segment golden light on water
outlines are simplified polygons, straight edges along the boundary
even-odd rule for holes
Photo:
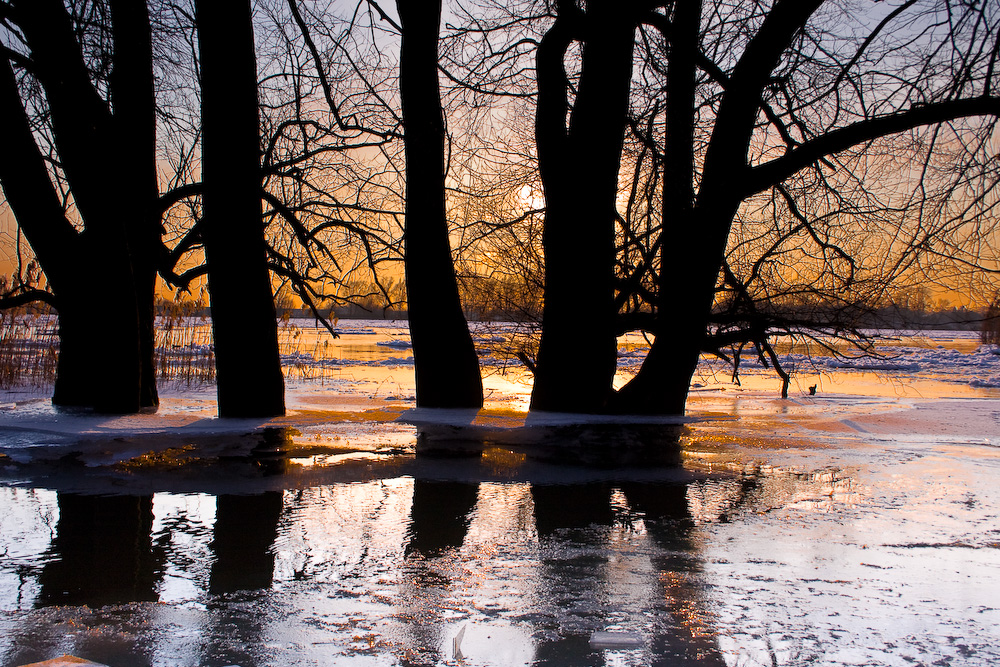
[[[486,446],[483,451],[481,457],[489,470],[494,474],[507,473],[514,471],[527,460],[527,456],[523,453],[519,453],[505,448],[493,446]]]

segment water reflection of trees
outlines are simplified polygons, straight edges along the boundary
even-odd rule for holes
[[[479,440],[465,440],[458,449],[467,470],[471,455],[480,448],[482,471],[489,477],[509,480],[529,491],[540,566],[532,582],[519,581],[525,614],[533,619],[533,664],[607,664],[606,658],[617,664],[656,664],[663,660],[675,664],[723,664],[710,630],[698,580],[697,542],[692,535],[695,524],[688,507],[687,490],[692,480],[682,471],[678,429],[659,425],[647,426],[594,425],[527,429],[520,433],[479,433]],[[455,558],[479,509],[471,508],[473,485],[417,481],[414,489],[407,554],[420,557],[404,569],[410,577],[401,584],[407,616],[420,631],[411,637],[411,648],[442,646],[448,652],[446,629],[454,633],[460,625],[442,616],[441,608],[457,604],[450,588],[475,586],[477,577],[447,567],[444,559]],[[645,648],[610,658],[589,643],[591,633],[617,621],[661,616],[664,611],[674,620],[670,625],[662,622],[640,628],[647,641]],[[455,429],[423,428],[419,444],[438,459],[456,439]],[[544,467],[553,463],[567,467],[565,483]],[[447,573],[469,577],[466,581],[449,581]],[[455,658],[448,654],[425,656],[432,660]],[[651,477],[649,481],[631,481],[631,477]],[[510,449],[501,457],[505,437]]]
[[[86,625],[107,623],[102,609],[133,602],[155,601],[161,572],[160,554],[152,548],[153,495],[129,496],[104,496],[59,492],[57,496],[58,517],[47,549],[38,557],[42,564],[37,576],[36,607],[57,607],[55,617],[29,612],[10,634],[7,655],[0,655],[0,663],[16,665],[38,661],[67,650],[86,654],[107,664],[122,664],[123,656],[129,656],[129,664],[144,667],[150,663],[143,651],[135,651],[121,636],[139,629],[135,627],[110,636],[85,631]],[[73,629],[73,632],[53,631],[50,623]]]
[[[480,484],[474,483],[414,479],[409,531],[405,552],[406,557],[418,555],[424,559],[439,556],[448,550],[461,547],[468,529],[469,516],[476,504]]]
[[[717,466],[713,471],[683,466],[677,429],[602,426],[550,429],[531,427],[521,434],[476,433],[462,441],[451,459],[439,439],[430,458],[419,454],[397,470],[412,475],[360,483],[317,486],[291,491],[216,495],[214,520],[178,521],[175,514],[198,510],[172,507],[169,521],[160,518],[158,531],[200,530],[193,560],[165,535],[153,535],[153,497],[58,494],[59,519],[39,575],[36,605],[98,605],[157,600],[166,573],[210,565],[195,574],[193,594],[206,604],[196,645],[201,661],[261,665],[261,651],[285,625],[262,611],[271,605],[275,581],[301,581],[329,588],[330,599],[310,598],[316,618],[341,613],[356,595],[370,601],[361,606],[380,620],[363,623],[359,633],[396,633],[370,651],[393,653],[406,664],[454,659],[451,638],[464,623],[472,634],[489,626],[524,646],[536,664],[722,664],[702,579],[700,526],[783,504],[846,502],[854,492],[852,479],[831,469],[808,473],[762,466]],[[645,646],[613,657],[588,643],[591,633],[611,627],[640,632]],[[281,446],[256,445],[252,454],[274,462],[256,469],[274,482],[281,473]],[[338,641],[349,641],[351,631],[329,626]],[[482,637],[466,644],[483,651]]]
[[[687,501],[688,481],[631,482],[615,481],[570,486],[533,484],[532,489],[540,541],[560,544],[543,561],[559,607],[570,608],[587,600],[609,617],[597,619],[582,618],[577,624],[587,634],[576,633],[537,646],[537,665],[585,664],[638,664],[702,665],[723,664],[715,643],[700,583],[698,545]],[[644,646],[627,654],[610,655],[585,641],[593,630],[605,630],[607,626],[647,634]],[[637,618],[650,617],[658,619],[646,627],[634,627]],[[585,602],[580,615],[594,613]]]
[[[447,562],[455,557],[455,552],[462,547],[468,532],[470,517],[477,503],[480,484],[467,482],[417,479],[413,482],[409,527],[405,538],[404,559],[401,564],[398,603],[401,615],[407,620],[405,633],[408,650],[403,652],[402,665],[422,665],[423,655],[433,654],[443,641],[442,630],[449,625],[444,615],[448,612],[448,602],[454,582],[448,577],[447,568],[437,566],[437,561]],[[461,656],[451,655],[439,656],[443,659],[456,659]]]
[[[202,647],[203,657],[207,663],[219,662],[252,665],[257,663],[255,656],[266,643],[270,619],[254,610],[231,604],[232,596],[244,591],[252,598],[269,589],[273,583],[275,560],[274,545],[283,508],[283,493],[278,490],[255,495],[219,495],[216,500],[216,515],[211,548],[214,558],[209,579],[209,592],[212,596],[207,604],[209,622],[204,635],[206,639]]]
[[[59,517],[53,539],[45,558],[46,562],[39,575],[40,590],[36,599],[36,606],[65,605],[97,607],[136,601],[155,601],[158,564],[153,556],[151,531],[153,520],[153,495],[135,496],[99,496],[60,492],[58,496]]]
[[[273,579],[275,559],[273,549],[283,505],[282,492],[274,491],[256,495],[219,495],[216,500],[216,518],[211,549],[215,559],[211,569],[209,588],[210,594],[223,595],[242,590],[253,590],[270,588]]]

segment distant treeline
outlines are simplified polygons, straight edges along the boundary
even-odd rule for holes
[[[987,332],[1000,328],[1000,300],[988,308],[978,309],[921,299],[915,304],[904,298],[900,303],[892,303],[873,309],[862,317],[862,325],[871,328],[926,329]],[[460,281],[463,303],[467,317],[474,321],[539,321],[541,314],[541,302],[538,294],[527,294],[523,285],[476,276],[464,276]],[[373,288],[356,290],[368,295],[333,305],[325,304],[318,309],[320,316],[329,319],[406,319],[407,312],[404,293],[393,294],[399,301],[390,306]],[[205,293],[197,297],[181,298],[158,297],[155,306],[157,317],[210,317],[210,310]],[[315,317],[315,313],[280,292],[275,302],[279,319],[307,319]],[[54,314],[53,307],[43,302],[34,302],[7,310],[11,314],[28,314],[41,315]],[[108,305],[95,300],[94,310],[99,311]],[[812,304],[808,309],[815,311],[818,307]]]
[[[954,330],[959,331],[977,331],[1000,326],[1000,307],[996,304],[986,309],[972,309],[962,306],[952,306],[939,302],[935,304],[928,301],[914,305],[893,303],[872,309],[861,317],[861,324],[869,328]],[[525,296],[524,291],[517,286],[480,277],[462,279],[460,283],[466,316],[472,321],[538,321],[541,315],[541,303],[537,295]],[[326,304],[318,309],[320,316],[329,319],[407,319],[405,300],[386,307],[385,299],[377,296],[368,296],[333,305]],[[156,314],[160,317],[209,317],[210,313],[205,296],[178,300],[161,297],[156,300]],[[275,305],[279,319],[307,319],[315,317],[315,312],[298,304],[280,294]],[[51,308],[42,302],[22,306],[23,312],[43,314],[51,312]],[[809,305],[809,311],[823,310],[821,306]],[[792,311],[798,310],[793,306],[787,306]]]
[[[980,331],[989,317],[987,311],[972,310],[964,307],[957,307],[923,310],[914,310],[893,305],[877,309],[871,316],[872,325],[881,328]]]

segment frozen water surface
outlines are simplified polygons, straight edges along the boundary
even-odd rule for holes
[[[350,322],[351,333],[301,363],[337,365],[320,380],[289,380],[289,417],[262,422],[215,419],[211,387],[168,387],[158,414],[116,418],[54,411],[46,400],[8,397],[0,422],[0,665],[19,665],[68,653],[117,666],[466,665],[991,665],[1000,657],[1000,391],[968,378],[1000,376],[1000,357],[953,333],[898,342],[913,364],[905,369],[846,367],[818,359],[799,383],[822,384],[816,397],[793,385],[790,400],[779,400],[776,380],[749,368],[742,388],[715,382],[719,372],[706,363],[685,420],[613,420],[525,414],[527,383],[517,371],[487,377],[490,402],[482,412],[413,410],[412,366],[400,325]],[[625,341],[621,368],[627,373],[642,343]]]

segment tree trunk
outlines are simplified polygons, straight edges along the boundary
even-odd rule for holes
[[[781,56],[794,37],[821,4],[823,0],[783,0],[776,3],[744,51],[727,82],[704,161],[697,198],[685,185],[694,181],[693,157],[686,145],[693,146],[694,102],[693,76],[697,45],[694,11],[697,7],[693,1],[678,3],[675,37],[672,43],[668,90],[678,98],[668,100],[677,116],[668,116],[668,139],[664,185],[664,224],[662,233],[668,236],[662,244],[656,338],[637,376],[621,391],[616,404],[618,411],[665,414],[683,414],[691,380],[697,366],[714,303],[716,283],[724,260],[732,223],[743,196],[735,186],[747,175],[747,153],[761,101],[761,94]],[[667,216],[674,213],[677,222],[669,226]],[[667,313],[676,314],[667,322]]]
[[[204,236],[216,360],[219,416],[226,417],[266,417],[284,414],[284,389],[278,349],[276,316],[268,266],[261,206],[261,180],[256,65],[250,4],[248,0],[196,0],[201,65],[203,170]]]
[[[52,0],[16,3],[18,21],[31,51],[32,73],[42,85],[51,117],[56,149],[85,230],[78,234],[65,217],[19,101],[12,70],[3,61],[3,121],[11,136],[2,180],[11,206],[53,289],[60,318],[61,353],[53,402],[58,405],[89,407],[108,412],[127,413],[157,406],[152,354],[153,255],[158,233],[150,218],[155,200],[155,130],[148,17],[140,4],[112,17],[122,23],[114,27],[117,34],[128,33],[133,46],[115,50],[113,63],[118,87],[144,103],[131,105],[131,123],[122,127],[92,84],[69,17],[62,3]],[[139,171],[134,164],[137,149],[146,166],[147,186],[138,190],[129,176]],[[135,227],[145,228],[147,251],[135,254],[130,241]],[[93,311],[97,292],[112,307],[98,318]],[[138,138],[128,133],[140,127],[149,140],[133,144]],[[136,273],[145,275],[140,297]],[[149,304],[148,314],[140,314],[139,301]],[[140,341],[143,326],[150,332],[143,345]]]
[[[137,326],[135,309],[108,307],[105,312],[95,312],[94,290],[89,287],[91,281],[85,281],[82,289],[63,290],[57,295],[60,345],[52,401],[54,405],[66,407],[92,408],[100,412],[119,414],[135,413],[141,409],[139,386],[139,349],[137,339]],[[120,303],[131,296],[126,290],[110,289],[100,292],[105,303]],[[106,273],[96,279],[113,281],[117,279],[114,274]],[[125,267],[119,266],[115,273],[119,272]]]
[[[478,358],[461,305],[449,240],[445,199],[445,130],[439,92],[437,43],[441,14],[441,2],[415,3],[410,0],[398,0],[397,5],[402,27],[399,82],[405,140],[406,172],[404,258],[409,324],[414,356],[417,406],[425,407],[458,408],[480,408],[484,401]]]
[[[580,16],[583,45],[582,74],[568,129],[566,125],[566,79],[562,63],[573,29],[558,25],[562,15],[540,46],[537,60],[539,93],[536,124],[539,166],[546,202],[544,234],[545,276],[542,331],[531,402],[531,409],[566,412],[600,412],[607,409],[617,364],[614,287],[617,182],[627,113],[635,26],[631,13],[613,2],[589,2],[586,14]]]
[[[126,232],[135,290],[140,373],[139,401],[141,409],[152,409],[158,406],[155,367],[155,294],[157,258],[161,243],[162,230],[155,207],[158,200],[155,87],[153,69],[150,20],[146,3],[133,0],[111,0],[114,46],[114,67],[111,84],[117,140],[118,166],[117,179],[120,184],[116,197],[123,212],[129,219]]]
[[[704,228],[694,210],[695,197],[694,186],[695,172],[694,143],[696,73],[701,22],[702,0],[679,0],[675,6],[667,74],[662,224],[661,232],[671,240],[660,244],[659,290],[657,295],[655,340],[639,373],[617,393],[614,399],[614,411],[620,413],[683,414],[690,382],[698,361],[710,310],[705,312],[704,303],[711,305],[718,268],[716,257],[704,257]]]

